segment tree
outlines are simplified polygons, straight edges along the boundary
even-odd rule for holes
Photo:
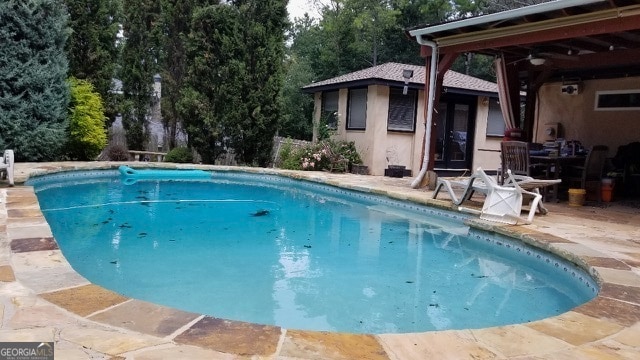
[[[303,93],[300,89],[304,86],[309,84],[314,80],[315,75],[311,66],[306,59],[295,56],[291,56],[286,63],[286,72],[285,79],[282,91],[283,105],[283,110],[278,130],[280,136],[306,140],[311,140],[313,131],[312,114],[314,105],[314,101],[311,95]]]
[[[285,31],[288,24],[286,7],[288,0],[237,0],[232,2],[239,10],[239,20],[243,21],[242,32],[242,40],[244,45],[241,52],[246,73],[241,79],[241,94],[242,104],[240,118],[240,122],[230,129],[233,148],[243,163],[267,166],[271,159],[271,152],[273,144],[273,137],[276,133],[282,106],[280,94],[283,82],[283,70]]]
[[[104,107],[100,95],[94,90],[94,86],[88,81],[74,78],[69,79],[71,94],[68,135],[68,143],[66,149],[71,160],[94,160],[96,157],[107,144],[107,136],[105,128],[105,124]]]
[[[122,5],[120,0],[65,0],[69,15],[69,24],[72,29],[71,35],[67,43],[66,51],[69,62],[69,75],[79,79],[84,79],[90,81],[103,100],[106,111],[106,115],[112,122],[119,111],[117,97],[111,90],[112,80],[115,76],[116,66],[119,54],[119,50],[117,38],[120,28]]]
[[[123,125],[126,131],[127,143],[130,149],[144,150],[147,139],[147,118],[152,97],[152,85],[154,75],[159,72],[159,60],[162,56],[160,48],[161,30],[161,8],[159,2],[152,0],[141,0],[137,1],[124,1],[124,43],[122,55],[122,67],[120,77],[123,84],[124,102],[122,107]]]
[[[269,162],[273,137],[276,131],[281,109],[280,91],[282,83],[284,44],[284,31],[286,23],[286,1],[233,1],[229,3],[199,8],[194,11],[192,27],[187,46],[187,55],[190,60],[187,77],[179,106],[189,137],[190,145],[197,149],[205,162],[214,162],[219,155],[232,148],[238,160],[247,164],[265,165]]]
[[[0,148],[14,148],[17,161],[47,161],[59,159],[62,146],[66,141],[65,136],[69,91],[66,79],[68,65],[64,50],[65,43],[69,34],[64,6],[57,0],[10,0],[0,2],[0,71]]]
[[[196,149],[204,163],[213,163],[229,146],[229,141],[227,128],[240,120],[234,109],[241,106],[240,89],[240,79],[244,74],[243,63],[239,61],[240,27],[237,11],[234,7],[226,5],[210,6],[194,9],[191,31],[187,43],[187,57],[191,60],[188,65],[184,88],[181,93],[178,109],[183,119],[190,146]]]
[[[173,149],[176,145],[177,132],[182,121],[178,106],[186,75],[187,60],[186,53],[186,43],[190,28],[193,11],[198,2],[194,0],[162,0],[163,42],[162,77],[163,81],[162,90],[162,115],[163,123],[169,141],[168,148]]]

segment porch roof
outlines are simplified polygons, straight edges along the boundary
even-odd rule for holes
[[[496,56],[502,54],[508,64],[516,64],[522,72],[536,66],[529,61],[531,57],[545,59],[544,64],[536,69],[549,72],[551,76],[559,79],[572,76],[584,79],[640,75],[640,0],[558,0],[507,11],[460,20],[431,25],[419,26],[407,30],[407,34],[420,43],[426,40],[437,43],[440,54],[472,52]],[[423,46],[424,55],[429,55],[430,48]]]
[[[426,74],[424,65],[413,65],[390,62],[320,81],[304,86],[303,91],[307,93],[312,93],[320,91],[324,91],[335,90],[340,88],[364,86],[372,84],[392,86],[404,86],[403,70],[413,70],[413,76],[409,81],[409,87],[420,89],[424,89]],[[497,96],[498,87],[495,83],[477,78],[454,71],[449,70],[445,73],[443,86],[452,92],[459,92],[473,93],[479,95],[490,95]]]

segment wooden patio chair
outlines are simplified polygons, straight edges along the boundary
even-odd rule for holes
[[[550,170],[542,164],[532,165],[530,161],[530,143],[519,141],[503,141],[501,144],[501,172],[502,176],[498,179],[500,184],[505,184],[507,171],[510,170],[515,177],[528,177],[532,188],[529,188],[530,191],[533,187],[546,198],[548,186],[553,188],[554,197],[557,197],[558,185],[561,181],[556,179],[549,180]],[[534,177],[537,182],[534,186],[533,181]],[[543,208],[545,213],[547,210]]]

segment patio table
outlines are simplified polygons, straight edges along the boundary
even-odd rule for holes
[[[587,156],[579,155],[558,156],[538,155],[530,155],[530,164],[543,165],[545,168],[545,174],[548,179],[560,179],[561,170],[563,166],[583,164]],[[553,193],[549,200],[558,202],[558,184],[552,185]]]

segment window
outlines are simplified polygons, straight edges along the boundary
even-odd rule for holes
[[[487,123],[486,136],[498,136],[503,137],[506,129],[506,125],[499,105],[497,99],[493,98],[489,98],[489,110],[488,114]]]
[[[337,129],[337,123],[339,92],[337,91],[333,91],[329,92],[322,92],[322,111],[321,120],[328,128],[333,129]]]
[[[404,95],[402,88],[390,88],[389,101],[389,109],[387,129],[391,131],[404,131],[411,132],[415,131],[416,109],[418,90],[408,90],[407,95]]]
[[[627,110],[640,110],[640,90],[636,89],[632,90],[624,90],[602,91],[596,91],[595,110],[602,111]]]
[[[347,122],[347,129],[358,130],[364,130],[366,127],[366,119],[367,97],[367,89],[366,88],[362,89],[353,89],[349,90],[349,108]]]

